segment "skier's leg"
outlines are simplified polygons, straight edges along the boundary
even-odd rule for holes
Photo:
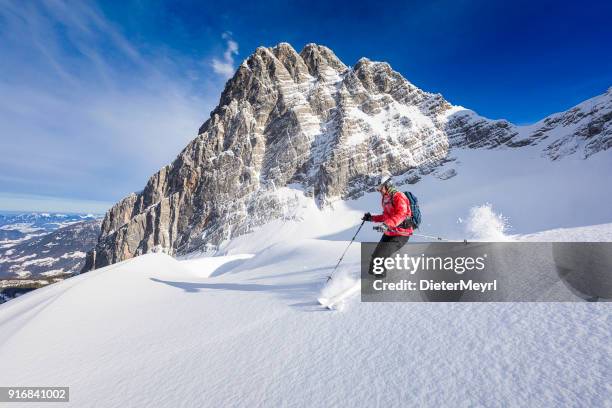
[[[380,276],[374,273],[374,259],[377,258],[385,257],[386,246],[389,241],[390,237],[386,235],[383,235],[380,240],[373,252],[370,259],[368,270],[368,274],[378,276]],[[383,271],[383,276],[385,272]]]
[[[408,236],[392,236],[387,243],[385,247],[386,247],[385,253],[384,257],[391,257],[397,252],[405,245],[409,238]],[[386,269],[384,275],[386,277]]]
[[[382,273],[374,273],[374,258],[385,258],[390,257],[402,248],[410,238],[407,236],[391,236],[383,235],[379,243],[375,249],[372,255],[368,272],[369,273],[379,278],[383,278],[386,277],[386,270],[383,265],[383,269]]]
[[[391,247],[393,251],[388,255],[392,255],[394,254],[398,251],[408,242],[409,238],[409,236],[393,236],[390,241]]]

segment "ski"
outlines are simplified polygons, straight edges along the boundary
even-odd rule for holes
[[[358,282],[337,294],[333,296],[326,298],[321,297],[317,299],[321,305],[328,309],[333,310],[338,309],[343,303],[347,299],[353,295],[360,290],[361,286],[361,282],[359,280]]]

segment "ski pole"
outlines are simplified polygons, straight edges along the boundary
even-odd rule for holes
[[[412,235],[416,236],[420,236],[421,237],[433,239],[441,241],[445,241],[449,242],[449,240],[439,237],[422,234],[413,233]]]
[[[455,242],[453,241],[436,236],[427,235],[423,234],[413,233],[412,235],[436,240],[440,241],[451,242]],[[373,227],[373,229],[379,232],[384,233],[389,230],[389,227],[385,224],[380,224],[382,225],[377,225]],[[462,241],[467,244],[467,240],[465,239]]]
[[[452,241],[440,237],[421,234],[415,233],[412,234],[412,235],[441,241],[452,242]],[[384,233],[389,230],[389,227],[385,224],[380,224],[382,225],[377,225],[373,227],[374,230],[379,232]],[[464,242],[468,242],[465,239]]]
[[[337,263],[334,268],[332,272],[327,278],[327,282],[332,279],[332,277],[345,255],[351,245],[355,239],[360,230],[364,224],[366,220],[363,220],[359,227],[346,248],[345,249]]]
[[[453,242],[453,241],[439,237],[427,235],[414,233],[411,235],[427,238],[433,239],[441,241],[449,242]],[[464,239],[463,242],[467,244],[467,239]]]

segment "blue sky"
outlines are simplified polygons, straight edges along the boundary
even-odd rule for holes
[[[271,46],[283,41],[291,43],[298,51],[309,41],[329,46],[349,66],[363,56],[386,62],[423,90],[442,93],[452,103],[466,106],[489,118],[505,118],[517,124],[530,123],[604,92],[612,83],[612,26],[609,21],[611,2],[493,1],[352,2],[310,1],[215,2],[136,0],[94,2],[53,0],[27,1],[0,0],[0,94],[0,210],[64,210],[100,211],[127,194],[142,188],[151,174],[172,160],[194,135],[216,103],[225,81],[236,66],[260,45]]]

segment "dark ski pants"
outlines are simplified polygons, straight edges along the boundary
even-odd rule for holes
[[[402,248],[409,240],[409,236],[393,236],[383,235],[381,239],[375,249],[371,257],[368,273],[373,275],[373,268],[374,258],[385,257],[390,257]],[[381,278],[386,276],[386,270],[381,274],[374,275]]]

